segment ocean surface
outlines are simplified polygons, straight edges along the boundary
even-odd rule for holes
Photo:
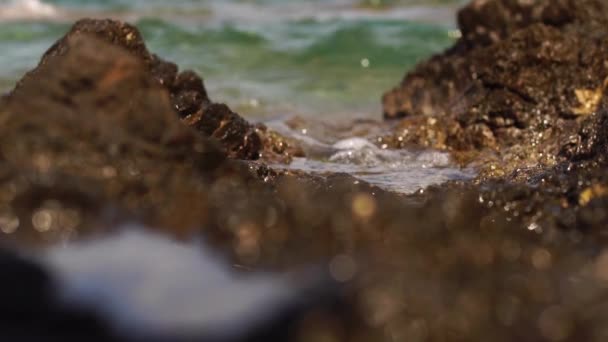
[[[81,17],[110,17],[129,21],[137,25],[142,32],[150,50],[164,58],[175,62],[183,69],[191,69],[202,75],[211,98],[218,102],[224,102],[250,121],[263,122],[280,130],[290,118],[298,117],[315,122],[345,122],[358,118],[381,120],[380,98],[383,92],[398,84],[406,71],[417,63],[451,45],[458,33],[455,29],[454,13],[463,0],[426,1],[404,0],[106,0],[0,0],[0,93],[9,90],[17,79],[36,65],[42,53],[70,27],[71,23]],[[334,148],[335,154],[322,159],[297,160],[290,167],[320,172],[335,171],[349,172],[374,183],[402,192],[410,192],[426,185],[465,176],[470,173],[452,167],[448,157],[433,151],[424,152],[376,150],[356,139],[367,137],[339,137],[327,129],[315,131],[312,124],[306,138],[327,146],[348,148]],[[283,129],[284,133],[297,137],[302,134]]]

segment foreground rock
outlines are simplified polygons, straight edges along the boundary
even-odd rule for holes
[[[29,229],[61,239],[81,225],[95,227],[87,220],[90,215],[96,218],[103,214],[99,204],[104,203],[146,215],[149,210],[153,220],[172,219],[170,197],[177,201],[189,193],[193,194],[206,183],[206,179],[221,164],[225,157],[219,146],[181,124],[172,111],[169,94],[152,78],[137,59],[121,49],[104,43],[91,36],[79,35],[64,41],[66,52],[61,55],[47,57],[44,63],[21,81],[19,85],[4,102],[0,111],[2,119],[0,143],[0,155],[5,182],[3,186],[4,201],[19,203],[19,213],[5,207],[4,222],[17,222],[16,234],[25,234]],[[176,193],[172,197],[165,193],[167,189]],[[190,210],[205,210],[200,207],[190,207]],[[21,217],[32,213],[31,220]]]
[[[170,92],[136,53],[83,32],[64,39],[42,62],[0,105],[0,240],[3,245],[30,251],[26,246],[55,245],[88,237],[110,234],[124,221],[138,221],[165,234],[184,239],[203,237],[219,250],[226,252],[240,269],[294,270],[303,265],[322,265],[336,281],[344,283],[344,295],[353,309],[350,316],[311,309],[289,329],[290,340],[390,341],[606,341],[608,254],[605,235],[608,180],[605,175],[605,110],[585,117],[589,133],[583,140],[589,153],[576,152],[566,163],[524,171],[481,184],[450,184],[425,190],[423,194],[404,196],[388,193],[341,174],[323,178],[275,172],[262,164],[231,160],[215,142],[179,121]],[[49,299],[43,293],[46,277],[40,270],[9,254],[0,254],[3,276],[27,287],[32,295],[18,298],[14,283],[3,283],[2,293],[28,308]],[[115,340],[97,320],[75,313],[62,322],[63,331],[86,331]],[[52,310],[50,315],[42,311],[35,321],[19,321],[25,328],[47,327],[58,314]],[[430,119],[454,121],[465,139],[476,137],[448,114]],[[426,119],[410,126],[414,132],[425,132],[427,117],[415,116]],[[221,114],[229,110],[219,105],[207,105]],[[606,108],[603,96],[598,108]]]

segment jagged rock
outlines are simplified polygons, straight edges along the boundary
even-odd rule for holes
[[[261,148],[261,140],[258,134],[252,129],[249,123],[235,113],[231,111],[229,107],[223,104],[211,104],[200,109],[195,113],[186,117],[184,121],[186,124],[195,128],[199,131],[222,142],[231,157],[250,159],[257,159]]]
[[[123,48],[143,62],[144,67],[155,80],[167,90],[170,96],[170,102],[175,112],[188,123],[197,122],[206,120],[205,113],[215,116],[209,120],[217,120],[214,109],[206,110],[212,103],[208,96],[202,80],[197,74],[189,70],[180,72],[175,64],[164,60],[148,51],[141,35],[137,28],[127,23],[108,19],[104,20],[88,19],[83,19],[74,24],[68,33],[54,44],[43,56],[40,62],[40,66],[45,65],[53,57],[66,55],[70,48],[69,39],[85,34],[91,35],[112,45]],[[215,135],[231,157],[242,159],[257,159],[262,145],[252,125],[235,113],[231,112],[229,116],[224,114],[221,125],[232,134],[225,136]],[[29,79],[38,72],[36,68],[23,79]],[[190,116],[197,116],[196,120],[186,118]],[[22,80],[16,88],[21,86]],[[209,134],[208,130],[203,132]]]
[[[458,14],[463,37],[453,48],[422,63],[406,75],[400,86],[384,95],[384,109],[386,118],[405,118],[393,137],[385,137],[395,145],[420,144],[462,152],[490,149],[499,153],[504,161],[506,172],[540,163],[550,165],[569,157],[583,127],[593,125],[607,84],[608,70],[605,60],[608,49],[607,39],[608,5],[598,0],[574,1],[546,1],[528,2],[505,0],[475,1]],[[440,143],[425,138],[410,121],[422,121],[418,116],[430,117],[439,124],[432,126],[433,136],[442,136]]]
[[[259,123],[261,124],[256,125],[256,130],[259,136],[261,137],[264,148],[264,153],[261,159],[266,162],[288,164],[292,161],[294,157],[305,157],[306,154],[300,143],[294,139],[285,137],[270,129],[266,125]]]
[[[605,21],[605,8],[600,1],[554,0],[550,1],[546,0],[536,1],[508,0],[495,1],[481,0],[474,0],[459,12],[457,18],[464,42],[468,48],[490,45],[507,37],[518,30],[536,23],[540,23],[558,28],[577,21],[581,21],[590,24],[597,24]]]

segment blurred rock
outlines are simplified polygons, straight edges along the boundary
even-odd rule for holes
[[[77,226],[95,227],[88,220],[92,214],[97,220],[106,202],[111,206],[128,208],[143,215],[148,210],[154,210],[151,217],[174,216],[158,208],[170,210],[168,205],[159,205],[167,200],[168,193],[184,196],[192,193],[206,184],[205,178],[221,165],[226,156],[214,142],[197,134],[180,122],[171,108],[169,95],[150,75],[137,59],[123,50],[86,35],[76,35],[64,41],[66,51],[63,55],[47,56],[42,64],[25,78],[0,107],[0,154],[4,173],[2,210],[6,217],[17,217],[20,225],[13,235],[35,233],[46,238],[62,239],[77,231]],[[39,212],[44,220],[38,222],[31,218]],[[13,202],[19,204],[11,209]]]

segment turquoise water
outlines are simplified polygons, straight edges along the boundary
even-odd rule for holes
[[[322,1],[272,0],[245,1],[211,0],[204,1],[188,0],[169,1],[151,0],[60,0],[41,2],[32,0],[0,1],[0,88],[5,90],[27,70],[34,66],[44,50],[67,30],[71,22],[80,16],[115,17],[133,22],[141,29],[151,50],[185,68],[193,69],[203,75],[213,99],[226,102],[251,120],[288,115],[379,118],[381,93],[398,83],[405,71],[419,61],[443,49],[452,43],[449,33],[453,28],[454,1],[425,1],[331,0]],[[46,5],[52,5],[53,13],[45,13]]]
[[[381,119],[380,99],[383,92],[398,84],[406,71],[420,61],[444,49],[453,43],[454,11],[460,1],[312,0],[135,0],[46,0],[0,0],[0,91],[7,91],[21,75],[36,65],[41,54],[69,29],[72,22],[81,17],[111,17],[135,23],[142,32],[150,50],[186,69],[193,69],[203,76],[212,100],[224,102],[250,121],[261,121],[304,144],[312,144],[328,152],[318,158],[297,160],[288,167],[314,172],[347,172],[375,184],[401,192],[410,192],[426,185],[470,175],[454,167],[446,155],[416,151],[386,151],[372,147],[373,134],[345,136],[333,132],[328,122],[352,122],[353,118]],[[302,117],[310,126],[302,131],[286,129],[286,124],[292,117]],[[345,141],[356,145],[343,148]],[[360,131],[351,123],[353,132]]]

